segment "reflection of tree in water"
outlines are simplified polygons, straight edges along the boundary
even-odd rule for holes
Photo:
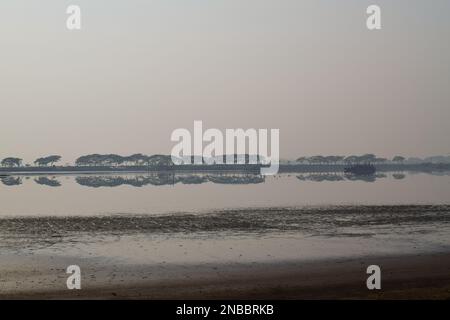
[[[255,184],[262,183],[265,181],[264,176],[256,174],[238,174],[232,175],[228,174],[224,174],[222,175],[208,175],[208,180],[214,183],[221,184]]]
[[[401,180],[405,178],[405,174],[401,173],[396,173],[392,174],[393,178],[397,180]]]
[[[9,177],[5,177],[1,178],[2,183],[7,186],[11,186],[20,185],[22,184],[22,179],[21,177],[17,177],[7,176]]]
[[[265,181],[263,176],[256,174],[241,174],[243,173],[236,174],[225,173],[221,174],[216,174],[198,175],[178,176],[175,181],[185,184],[199,184],[209,182],[220,184],[254,184],[261,183]]]
[[[377,175],[360,175],[350,174],[346,174],[345,177],[347,180],[352,181],[358,181],[371,182],[375,182],[377,178]]]
[[[154,174],[147,176],[147,184],[155,185],[157,186],[168,185],[172,185],[176,183],[177,182],[175,176],[175,174],[171,173],[156,173],[158,174]]]
[[[127,185],[135,187],[141,187],[147,185],[172,185],[177,182],[173,173],[158,173],[144,176],[106,176],[108,175],[100,176],[82,176],[76,177],[76,182],[81,185],[85,186],[98,188],[99,187],[114,187],[123,185]]]
[[[82,176],[76,177],[76,182],[81,185],[95,188],[102,187],[114,187],[123,185],[127,185],[135,187],[141,187],[150,184],[157,185],[172,184],[173,179],[173,175],[170,174],[164,175],[157,174],[159,175],[143,176],[135,176],[131,177],[123,176]]]
[[[313,181],[317,182],[328,181],[343,181],[344,177],[343,176],[336,173],[313,173],[315,174],[301,175],[297,176],[297,179],[304,181]]]
[[[183,184],[200,184],[208,182],[208,178],[206,176],[194,175],[188,175],[190,176],[180,177],[179,176],[179,181]]]
[[[302,181],[326,182],[342,181],[346,180],[353,181],[358,181],[373,182],[377,179],[384,178],[388,177],[384,174],[380,173],[372,175],[366,175],[346,174],[342,175],[337,173],[313,173],[311,174],[298,175],[297,178]]]
[[[39,178],[35,178],[34,180],[37,184],[44,185],[52,187],[60,187],[61,185],[61,183],[57,180],[54,178],[51,179],[46,177],[37,177]]]
[[[446,176],[450,175],[450,172],[448,171],[435,171],[431,172],[426,172],[429,174],[435,176]]]
[[[76,177],[76,182],[81,185],[95,188],[102,187],[113,187],[123,185],[128,185],[138,187],[149,185],[161,186],[164,185],[173,185],[177,183],[188,184],[201,184],[210,181],[214,183],[227,184],[251,184],[264,182],[264,177],[259,175],[251,174],[236,174],[232,175],[228,174],[216,175],[177,175],[173,173],[156,173],[143,176],[109,176],[105,175],[101,176],[80,176]]]
[[[374,182],[378,179],[386,178],[387,176],[383,173],[378,173],[376,174],[365,174],[367,175],[360,174],[362,175],[356,174],[346,174],[345,177],[347,180],[354,181]]]

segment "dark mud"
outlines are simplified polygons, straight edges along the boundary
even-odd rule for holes
[[[208,213],[190,214],[177,213],[162,215],[132,215],[120,214],[101,216],[79,217],[13,217],[0,219],[0,247],[33,246],[46,245],[63,241],[76,241],[84,236],[134,235],[139,234],[168,236],[178,234],[193,236],[203,235],[207,237],[239,236],[263,237],[269,234],[300,234],[308,236],[351,237],[367,237],[397,234],[423,234],[450,230],[450,205],[396,205],[394,206],[350,206],[295,208],[273,208],[226,210]]]

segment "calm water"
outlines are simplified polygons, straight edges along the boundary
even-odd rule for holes
[[[380,174],[373,178],[356,179],[337,174],[287,174],[265,177],[249,174],[187,174],[177,175],[160,173],[147,175],[70,175],[48,176],[15,176],[2,179],[0,185],[0,216],[37,216],[52,215],[63,216],[111,214],[161,214],[177,212],[204,212],[232,208],[292,207],[340,205],[405,204],[450,204],[450,174],[402,173],[392,173]]]
[[[356,256],[434,252],[449,252],[450,245],[450,175],[388,173],[372,178],[357,179],[336,174],[286,174],[269,177],[245,174],[189,174],[177,175],[160,173],[149,175],[91,175],[19,176],[3,178],[0,184],[0,267],[19,256],[31,259],[37,257],[54,267],[52,258],[61,256],[80,266],[86,266],[86,259],[96,258],[94,268],[103,270],[106,266],[133,263],[156,266],[167,276],[166,264],[238,263],[277,262]]]

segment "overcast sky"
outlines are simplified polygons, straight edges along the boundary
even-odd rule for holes
[[[381,156],[450,154],[450,0],[347,1],[319,0],[45,0],[2,0],[0,7],[0,157],[18,156],[31,163],[38,155],[61,154],[64,162],[71,162],[79,155],[91,153],[171,153],[170,135],[174,129],[184,127],[192,129],[194,120],[202,120],[206,128],[280,128],[280,154],[285,158],[319,154],[344,154],[373,152]],[[382,31],[366,30],[366,7],[375,3],[382,7]],[[76,4],[82,8],[82,31],[66,30],[66,6]]]

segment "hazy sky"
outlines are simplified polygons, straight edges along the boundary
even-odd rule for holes
[[[60,0],[2,0],[0,4],[0,157],[19,156],[31,163],[38,155],[61,154],[64,162],[72,161],[79,155],[91,153],[169,153],[174,144],[170,140],[171,131],[179,127],[193,128],[193,120],[202,120],[206,128],[280,128],[280,152],[283,158],[317,154],[377,153],[381,156],[450,154],[450,0],[347,1],[325,0]],[[382,31],[366,30],[366,9],[369,4],[379,4],[382,9]],[[66,9],[69,4],[78,4],[82,10],[82,31],[66,30]]]

